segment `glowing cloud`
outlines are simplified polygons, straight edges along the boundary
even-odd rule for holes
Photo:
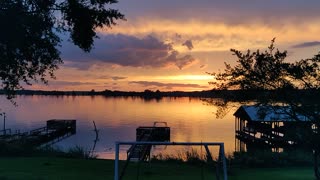
[[[166,43],[150,35],[140,38],[134,36],[130,36],[122,34],[115,35],[105,35],[98,40],[97,41],[95,47],[90,54],[86,54],[78,50],[71,46],[67,48],[63,49],[64,53],[64,58],[68,61],[70,66],[80,69],[88,69],[96,64],[107,63],[114,64],[122,66],[141,67],[149,66],[150,67],[168,67],[175,66],[181,69],[188,67],[196,62],[196,60],[193,56],[189,55],[181,55],[170,43]],[[74,62],[76,63],[69,63]]]
[[[203,89],[208,88],[208,86],[204,86],[197,84],[190,84],[174,83],[164,83],[152,81],[132,81],[128,83],[131,84],[137,84],[141,85],[145,87],[152,87],[152,86],[169,89],[178,88],[196,88]]]
[[[249,48],[258,48],[265,47],[265,44],[269,42],[273,37],[278,37],[277,42],[289,44],[296,43],[303,41],[311,41],[318,36],[318,32],[320,32],[320,19],[312,20],[307,23],[300,23],[298,24],[294,21],[289,21],[281,25],[272,25],[257,21],[257,22],[238,24],[228,24],[217,21],[210,22],[201,20],[192,20],[186,21],[172,20],[140,18],[134,22],[122,23],[111,31],[106,31],[102,29],[99,30],[101,34],[110,33],[120,33],[134,36],[141,37],[151,33],[160,39],[166,39],[173,42],[177,41],[177,34],[181,37],[186,38],[192,41],[192,45],[198,47],[194,50],[198,52],[221,51],[225,51],[231,48],[241,49],[246,47]],[[181,44],[173,44],[173,47],[182,52],[187,52],[186,49],[178,48]]]

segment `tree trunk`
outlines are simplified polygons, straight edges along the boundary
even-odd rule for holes
[[[320,180],[320,175],[318,163],[319,154],[319,150],[314,150],[314,170],[315,176],[317,180]]]

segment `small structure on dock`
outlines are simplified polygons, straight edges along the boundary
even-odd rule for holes
[[[298,114],[292,115],[293,112],[290,107],[258,106],[242,106],[234,113],[235,119],[235,137],[236,135],[235,147],[236,151],[241,152],[246,151],[250,151],[258,149],[270,150],[275,152],[279,152],[288,149],[292,148],[301,147],[302,142],[301,135],[312,132],[316,127],[314,123],[306,117]]]
[[[154,122],[154,126],[141,126],[136,129],[136,141],[151,142],[166,142],[170,141],[170,127],[168,127],[166,122]],[[127,152],[127,159],[131,161],[144,161],[151,158],[150,157],[151,145],[133,145],[135,146],[131,146]],[[157,126],[157,124],[162,124],[165,126]]]
[[[168,127],[166,122],[154,122],[153,126],[141,126],[136,129],[136,141],[139,142],[169,142],[170,140],[170,127]],[[127,160],[122,170],[120,177],[121,180],[124,175],[125,171],[128,166],[130,161],[136,161],[134,162],[145,161],[150,160],[150,156],[152,145],[141,144],[137,145],[135,144],[130,147],[127,151]],[[159,124],[163,124],[165,126],[156,126]]]
[[[45,127],[38,128],[30,131],[22,133],[18,132],[11,134],[11,129],[7,132],[0,136],[0,142],[6,144],[6,143],[11,144],[28,145],[26,146],[36,147],[44,145],[48,145],[53,144],[73,135],[76,133],[76,120],[63,120],[51,119],[53,120],[48,120]]]

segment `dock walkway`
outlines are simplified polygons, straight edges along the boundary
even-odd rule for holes
[[[2,143],[15,144],[19,144],[37,147],[44,145],[48,145],[53,144],[75,134],[76,132],[76,120],[58,120],[54,119],[52,120],[48,120],[46,126],[32,130],[31,131],[22,133],[18,132],[13,134],[11,134],[11,131],[7,131],[10,132],[10,133],[4,133],[6,134],[0,136],[0,142]]]
[[[142,126],[137,128],[136,131],[136,141],[145,142],[161,142],[170,141],[170,127],[168,127],[166,122],[154,122],[154,126]],[[122,170],[120,177],[120,179],[122,179],[124,175],[125,171],[128,166],[130,161],[138,162],[143,161],[150,160],[150,154],[152,146],[150,145],[133,145],[128,149],[127,154],[127,160]],[[156,126],[156,125],[161,123],[165,125],[164,127],[160,127]]]

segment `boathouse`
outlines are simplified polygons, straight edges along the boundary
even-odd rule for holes
[[[259,149],[269,150],[271,151],[278,152],[283,151],[287,149],[301,147],[304,139],[300,137],[306,137],[311,134],[316,127],[307,117],[298,114],[292,111],[290,107],[278,106],[242,106],[234,113],[235,119],[235,149],[237,152],[252,151]]]

